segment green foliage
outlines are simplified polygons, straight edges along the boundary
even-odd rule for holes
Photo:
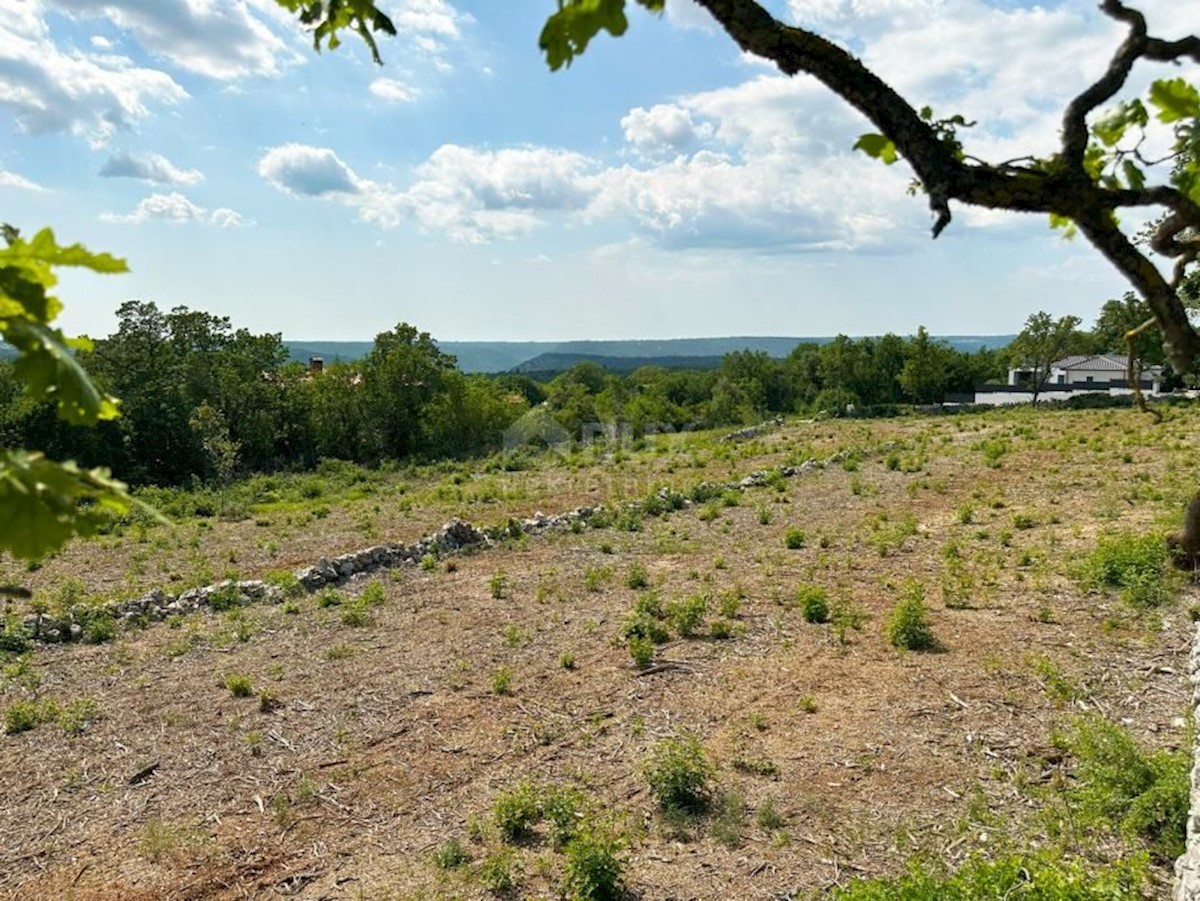
[[[639,634],[632,634],[627,637],[627,646],[631,657],[635,665],[640,669],[648,668],[653,662],[655,651],[654,641],[648,636]]]
[[[458,838],[451,838],[442,844],[434,851],[433,862],[440,870],[456,870],[470,862],[471,856]]]
[[[1140,837],[1158,859],[1169,862],[1184,852],[1189,802],[1190,753],[1185,752],[1147,752],[1140,749],[1127,730],[1098,716],[1077,719],[1070,729],[1058,737],[1058,743],[1075,758],[1075,782],[1068,790],[1068,798],[1087,817],[1101,822],[1129,837]]]
[[[491,688],[493,693],[497,695],[509,695],[512,691],[512,672],[510,668],[506,666],[502,666],[494,670],[491,681]]]
[[[563,850],[579,833],[584,817],[584,810],[587,805],[587,798],[577,790],[562,786],[546,786],[541,793],[541,813],[549,823],[551,845],[557,850]]]
[[[1084,584],[1094,588],[1116,588],[1130,605],[1138,609],[1158,606],[1173,599],[1175,590],[1168,564],[1168,551],[1161,537],[1153,534],[1123,532],[1100,537],[1095,548],[1082,565],[1082,579]]]
[[[806,536],[804,530],[797,528],[789,528],[785,534],[784,541],[785,547],[792,550],[801,549],[805,546]]]
[[[483,862],[479,871],[479,877],[482,884],[491,891],[500,894],[511,892],[515,888],[520,877],[521,869],[521,862],[515,851],[510,848],[502,848],[488,856]]]
[[[634,561],[630,566],[627,572],[625,581],[628,588],[635,590],[649,588],[649,576],[644,564],[639,561]]]
[[[548,18],[539,38],[539,45],[551,70],[555,71],[565,65],[569,66],[575,57],[585,52],[590,42],[602,29],[617,37],[623,35],[629,26],[625,12],[626,0],[564,0],[559,6],[559,10]],[[665,6],[665,0],[636,0],[640,5],[653,12],[661,13]]]
[[[492,809],[494,821],[502,839],[507,842],[517,842],[528,838],[533,827],[540,818],[542,811],[539,791],[531,781],[523,781],[511,789],[500,794],[495,801]]]
[[[376,64],[383,64],[372,32],[379,32],[393,36],[397,35],[396,29],[390,18],[381,11],[373,0],[275,0],[285,10],[298,15],[300,23],[312,29],[314,48],[319,52],[324,42],[331,51],[340,47],[339,31],[349,29],[358,34],[368,47]]]
[[[508,595],[510,584],[507,574],[502,570],[497,570],[491,577],[489,581],[489,585],[491,596],[495,599],[505,599]]]
[[[671,601],[666,608],[666,616],[678,633],[683,637],[690,637],[698,631],[703,622],[707,609],[707,602],[703,595],[695,594],[684,598]]]
[[[622,896],[622,878],[624,863],[621,854],[625,846],[624,840],[616,833],[606,828],[595,826],[589,826],[578,831],[566,846],[564,870],[564,888],[570,901],[615,901]]]
[[[797,590],[797,598],[804,619],[810,623],[818,624],[827,622],[829,618],[829,600],[827,591],[822,587],[815,585],[801,585]]]
[[[887,622],[887,634],[889,642],[898,649],[918,651],[932,649],[935,645],[935,641],[927,622],[927,615],[924,603],[924,589],[920,582],[909,580],[904,586],[902,599],[893,610]]]
[[[240,698],[246,698],[252,696],[253,692],[253,685],[252,680],[249,676],[242,674],[227,674],[222,681],[223,686],[235,697]]]
[[[887,165],[891,165],[897,161],[899,157],[896,147],[893,141],[883,135],[875,133],[866,133],[859,137],[852,149],[862,151],[872,158],[877,159]]]
[[[954,872],[944,872],[940,867],[913,860],[907,873],[902,877],[855,881],[831,891],[830,901],[1008,901],[1019,898],[1023,901],[1138,901],[1144,897],[1148,874],[1145,860],[1137,857],[1100,866],[1090,861],[1064,859],[1059,853],[1045,852],[1040,854],[1006,855],[993,859],[972,856]]]
[[[651,794],[663,812],[695,812],[705,809],[711,798],[711,784],[714,774],[713,768],[696,736],[686,733],[678,737],[662,740],[653,746],[642,767]]]

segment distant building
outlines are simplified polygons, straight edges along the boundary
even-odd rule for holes
[[[1131,395],[1133,391],[1127,378],[1127,358],[1121,355],[1104,354],[1100,355],[1076,355],[1065,357],[1052,363],[1048,380],[1038,395],[1039,400],[1065,400],[1089,393],[1101,393],[1113,396]],[[1005,405],[1033,402],[1032,384],[1034,373],[1030,367],[1018,367],[1009,370],[1007,386],[988,385],[976,389],[973,402],[978,404]],[[1153,396],[1161,394],[1162,366],[1144,367],[1137,385],[1145,395]]]

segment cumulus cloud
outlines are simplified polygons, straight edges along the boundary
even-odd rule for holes
[[[275,76],[287,63],[299,58],[244,0],[176,0],[170,3],[159,0],[44,0],[53,7],[71,16],[82,18],[105,18],[129,33],[150,53],[197,74],[220,80],[238,79],[250,76]]]
[[[398,30],[425,35],[437,35],[444,38],[455,39],[461,36],[460,26],[471,20],[469,16],[460,12],[446,0],[401,0],[399,7],[391,17]]]
[[[35,192],[44,192],[46,189],[40,185],[16,173],[4,170],[0,170],[0,188],[10,188],[30,191]]]
[[[138,156],[126,153],[119,153],[110,157],[99,171],[98,176],[107,178],[122,177],[138,179],[164,185],[195,185],[203,180],[203,174],[197,170],[182,170],[173,165],[167,158],[158,154],[149,154]]]
[[[391,78],[378,78],[370,84],[369,89],[372,94],[381,99],[393,103],[405,103],[415,101],[419,94],[417,90],[403,83]]]
[[[690,111],[674,104],[661,104],[648,109],[638,107],[630,111],[620,122],[626,140],[642,152],[655,153],[664,151],[679,152],[691,149],[712,132],[708,125],[697,126],[692,120]]]
[[[526,147],[486,150],[444,144],[415,171],[416,182],[394,199],[395,208],[406,213],[427,230],[441,232],[457,242],[476,243],[520,236],[533,230],[550,214],[583,210],[592,200],[596,187],[592,174],[597,163],[578,153],[554,148]]]
[[[0,4],[0,103],[10,107],[20,130],[32,134],[64,132],[83,137],[96,147],[104,144],[117,132],[129,129],[149,115],[151,106],[177,104],[189,95],[165,72],[139,67],[125,57],[60,50],[51,39],[37,2],[12,4]]]
[[[291,143],[269,149],[260,160],[258,166],[258,174],[279,190],[298,196],[319,197],[361,194],[366,185],[331,149]]]
[[[253,224],[236,211],[226,208],[209,211],[193,202],[180,193],[173,192],[167,194],[155,193],[143,198],[130,214],[103,213],[100,218],[107,222],[125,224],[140,224],[150,221],[164,221],[177,224],[192,223],[226,228]]]

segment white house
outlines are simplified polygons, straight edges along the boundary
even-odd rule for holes
[[[1115,396],[1133,394],[1127,378],[1127,358],[1121,354],[1067,356],[1052,363],[1048,380],[1038,396],[1039,400],[1064,400],[1087,393],[1103,393]],[[999,405],[1026,403],[1034,400],[1031,386],[1033,371],[1029,367],[1009,369],[1007,386],[987,386],[975,391],[975,403]],[[1145,395],[1158,395],[1161,391],[1162,367],[1150,366],[1142,370],[1138,385]]]

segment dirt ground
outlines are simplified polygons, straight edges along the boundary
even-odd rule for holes
[[[556,465],[385,488],[300,525],[299,512],[258,511],[250,521],[183,524],[78,544],[33,574],[7,569],[48,598],[65,579],[81,579],[89,592],[140,591],[195,556],[248,576],[387,540],[412,541],[455,514],[481,522],[644,494],[653,486],[734,478],[799,457],[852,449],[851,462],[743,493],[735,507],[712,501],[642,522],[640,530],[596,529],[525,538],[424,568],[409,566],[377,577],[386,598],[357,623],[309,595],[294,605],[200,614],[122,634],[110,644],[41,647],[0,675],[0,710],[22,701],[93,702],[97,716],[75,735],[51,722],[0,739],[0,895],[14,899],[489,898],[478,867],[501,846],[490,814],[496,797],[522,781],[578,787],[595,801],[587,816],[616,826],[627,839],[625,881],[631,899],[802,898],[856,878],[900,872],[915,853],[953,862],[1008,842],[1037,843],[1039,810],[1064,766],[1052,733],[1087,710],[1121,723],[1149,747],[1186,748],[1191,586],[1167,607],[1139,614],[1114,595],[1084,589],[1078,569],[1103,533],[1165,530],[1195,486],[1200,412],[1179,408],[1159,427],[1129,411],[1020,413],[871,422],[792,423],[763,440],[731,448],[702,435],[573,468]],[[698,737],[715,769],[713,812],[686,822],[663,819],[650,796],[641,764],[657,741],[690,732]],[[641,591],[625,584],[636,563],[665,602],[701,594],[708,604],[704,630],[660,645],[649,669],[634,666],[621,629]],[[517,897],[559,898],[564,859],[540,832],[516,849]],[[884,624],[898,599],[923,591],[937,648],[904,653],[889,645]],[[796,600],[800,585],[818,585],[858,619],[857,628],[807,623]],[[458,838],[472,862],[454,870],[436,865],[434,852]],[[223,682],[231,674],[249,678],[249,697],[236,697]],[[729,638],[711,637],[713,619],[731,624]],[[787,548],[787,531],[799,529],[804,546]],[[471,487],[487,483],[489,500],[471,499]],[[351,597],[369,583],[361,578],[344,586]]]

